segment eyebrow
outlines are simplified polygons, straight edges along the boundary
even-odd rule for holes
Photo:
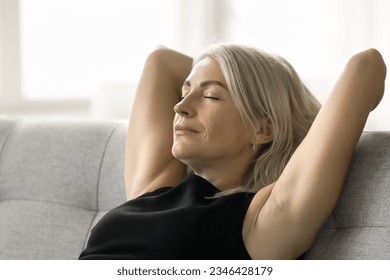
[[[207,81],[203,81],[200,83],[200,87],[202,87],[202,88],[210,86],[215,85],[219,86],[227,90],[228,92],[228,90],[227,86],[223,83],[217,80],[205,80]],[[191,82],[188,80],[186,80],[183,85],[184,86],[191,86]]]

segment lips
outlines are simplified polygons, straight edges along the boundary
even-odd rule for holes
[[[180,124],[176,124],[174,127],[174,132],[177,133],[185,133],[187,132],[198,133],[200,132],[187,125]]]

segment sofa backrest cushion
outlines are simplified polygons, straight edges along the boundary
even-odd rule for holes
[[[366,132],[361,137],[353,157],[340,198],[332,214],[321,230],[314,244],[304,257],[308,259],[390,259],[390,132]]]
[[[90,231],[99,219],[109,210],[125,201],[124,180],[124,160],[127,125],[109,122],[80,120],[76,121],[25,120],[0,117],[0,259],[76,259],[86,244]],[[358,144],[339,200],[333,212],[319,233],[317,238],[310,250],[304,255],[304,259],[390,259],[390,132],[373,132],[363,134]]]
[[[124,184],[124,156],[126,132],[125,126],[116,123],[85,121],[31,121],[1,118],[0,123],[0,259],[74,259],[78,257],[94,224],[106,211],[125,201]]]

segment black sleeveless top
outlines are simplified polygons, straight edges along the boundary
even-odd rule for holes
[[[81,254],[79,259],[186,259],[251,259],[243,243],[242,232],[244,218],[250,203],[254,197],[254,193],[236,193],[216,198],[209,198],[221,191],[204,179],[196,175],[190,175],[175,187],[164,187],[131,200],[112,210],[105,215],[92,230],[87,246]]]

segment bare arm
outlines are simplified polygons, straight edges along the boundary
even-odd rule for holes
[[[173,108],[181,94],[181,89],[183,82],[190,72],[192,65],[192,58],[169,49],[162,48],[154,51],[147,58],[137,91],[133,106],[128,129],[128,134],[126,146],[125,169],[125,178],[127,198],[130,199],[163,186],[176,185],[185,176],[185,166],[179,161],[173,157],[171,151],[173,139],[173,123],[174,113]]]
[[[342,74],[333,89],[331,94],[319,113],[308,134],[296,151],[280,177],[274,185],[270,186],[266,194],[259,192],[259,198],[255,197],[255,201],[264,201],[264,195],[269,197],[266,201],[258,204],[257,209],[252,209],[256,215],[252,222],[252,229],[247,239],[254,257],[279,258],[295,258],[308,249],[322,225],[330,214],[338,199],[356,145],[360,137],[369,114],[378,104],[383,96],[386,67],[380,54],[372,49],[358,54],[351,58]]]

